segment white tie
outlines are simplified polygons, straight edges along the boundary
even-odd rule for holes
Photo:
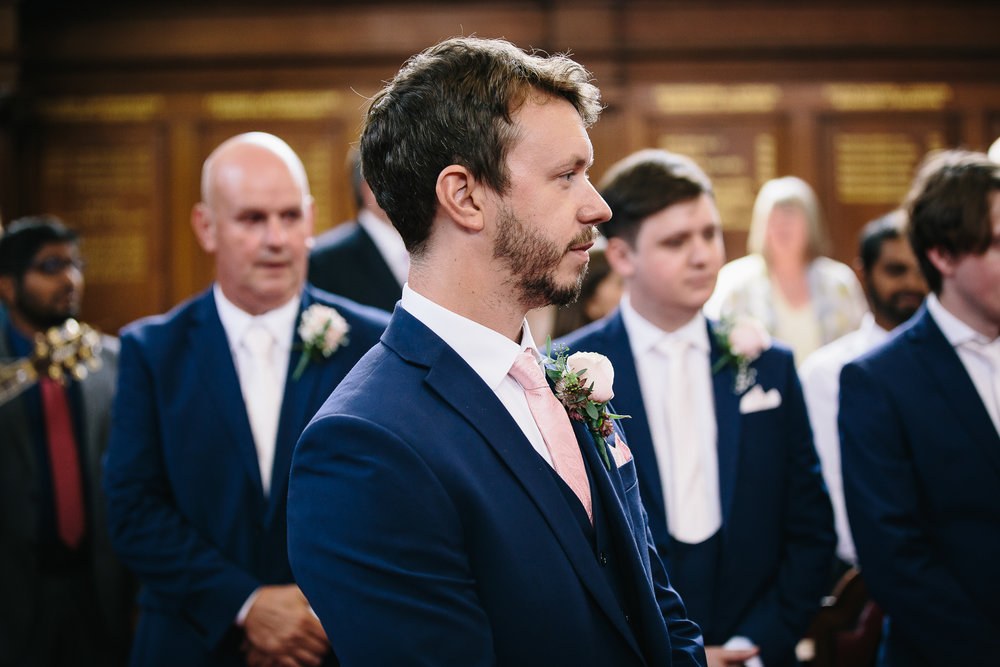
[[[271,355],[274,340],[268,329],[254,323],[247,329],[242,340],[250,354],[251,364],[246,370],[248,376],[244,385],[246,407],[255,443],[264,493],[269,493],[281,403],[278,380],[274,371]]]
[[[670,440],[670,478],[672,488],[667,498],[668,526],[670,534],[679,541],[690,544],[699,544],[712,535],[719,526],[719,520],[712,516],[702,449],[704,443],[700,441],[696,406],[693,400],[688,360],[690,343],[682,339],[673,339],[668,345],[669,372],[667,401],[668,429]]]
[[[975,339],[967,341],[965,345],[976,354],[985,359],[990,364],[990,381],[992,392],[992,407],[988,403],[989,399],[984,397],[984,402],[996,428],[1000,433],[1000,337],[988,343],[984,343]]]

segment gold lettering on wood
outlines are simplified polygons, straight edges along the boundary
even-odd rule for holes
[[[660,136],[659,147],[688,156],[696,162],[712,180],[719,212],[726,230],[748,230],[754,200],[758,189],[762,184],[776,175],[776,140],[773,133],[760,131],[725,130],[713,133],[668,133]]]
[[[926,110],[935,111],[944,109],[954,96],[951,86],[942,83],[896,84],[890,83],[831,83],[823,86],[822,91],[823,96],[832,107],[839,111],[857,111]]]
[[[39,103],[39,113],[48,120],[68,122],[114,122],[147,121],[163,113],[165,106],[165,98],[160,95],[99,95],[92,96],[66,97],[44,100]]]
[[[837,198],[842,204],[859,204],[897,206],[909,188],[917,165],[927,152],[945,146],[942,132],[932,131],[923,136],[901,132],[866,132],[855,131],[839,133],[834,136],[834,155]]]
[[[276,91],[258,93],[236,92],[214,93],[206,95],[203,99],[203,107],[210,117],[219,120],[265,119],[323,119],[335,114],[345,106],[345,96],[338,91]],[[359,108],[363,100],[359,96],[358,101]]]
[[[653,87],[653,98],[658,109],[661,113],[669,115],[707,113],[770,113],[776,109],[782,97],[781,87],[774,84],[662,84]]]

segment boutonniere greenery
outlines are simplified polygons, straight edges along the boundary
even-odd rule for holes
[[[302,313],[297,331],[302,341],[302,352],[293,374],[293,380],[299,380],[311,358],[320,361],[330,358],[339,347],[349,344],[348,334],[350,327],[344,318],[333,308],[316,302]]]
[[[546,346],[546,357],[542,360],[548,378],[553,382],[555,395],[566,409],[570,418],[585,423],[594,440],[605,467],[610,471],[611,464],[605,439],[613,433],[613,421],[629,416],[610,413],[606,407],[613,396],[614,371],[610,360],[603,355],[589,352],[578,352],[567,356],[569,348],[564,345],[556,347],[554,357],[550,338]]]
[[[733,367],[735,375],[733,391],[738,394],[742,394],[754,384],[756,379],[756,370],[750,366],[761,354],[771,346],[771,337],[761,322],[753,317],[741,316],[734,319],[724,319],[714,328],[714,334],[723,353],[712,369],[713,375],[729,364]]]

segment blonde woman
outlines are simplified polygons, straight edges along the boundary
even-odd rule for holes
[[[705,310],[713,317],[751,315],[759,318],[773,335],[792,346],[797,364],[817,348],[858,328],[868,308],[860,283],[851,268],[824,255],[826,238],[816,197],[811,187],[800,178],[788,176],[769,181],[760,189],[754,206],[747,244],[748,255],[726,264],[720,272],[717,287]]]

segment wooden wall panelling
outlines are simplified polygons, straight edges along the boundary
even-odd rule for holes
[[[34,183],[33,212],[55,214],[81,233],[81,247],[87,266],[85,272],[86,283],[81,317],[105,331],[114,333],[123,325],[140,316],[159,312],[166,301],[168,273],[166,269],[168,240],[166,220],[166,129],[160,121],[143,122],[79,123],[54,122],[41,127],[37,143],[37,177]]]
[[[781,107],[782,89],[775,84],[656,84],[649,87],[647,114],[643,120],[646,135],[643,147],[662,148],[689,156],[705,170],[713,183],[723,225],[727,256],[732,259],[745,254],[746,240],[754,199],[761,185],[768,180],[785,173],[789,162],[789,116]]]
[[[929,151],[959,145],[959,117],[953,112],[906,112],[881,111],[869,113],[830,113],[822,115],[820,121],[818,163],[822,171],[819,191],[823,193],[822,203],[836,258],[849,263],[857,255],[857,235],[865,223],[898,207],[909,189],[917,166]]]

